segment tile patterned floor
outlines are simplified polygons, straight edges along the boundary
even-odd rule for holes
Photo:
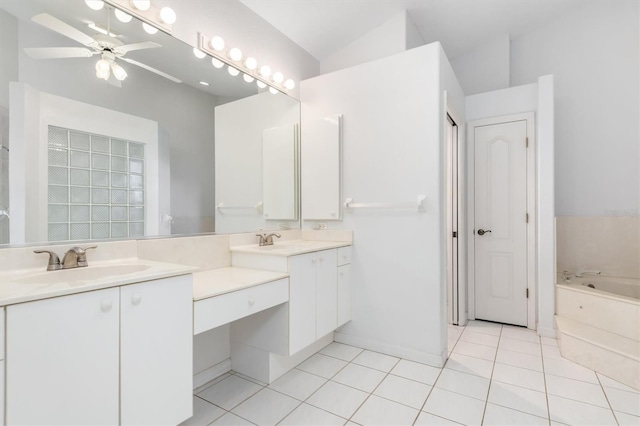
[[[338,343],[330,344],[269,386],[235,373],[226,374],[196,391],[194,398],[194,416],[182,425],[456,425],[640,425],[640,393],[628,387],[561,357],[556,340],[542,337],[526,329],[472,320],[466,327],[449,326],[450,358],[442,369]]]

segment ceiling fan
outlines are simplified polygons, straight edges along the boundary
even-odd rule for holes
[[[127,73],[115,60],[120,60],[147,70],[177,83],[181,83],[181,80],[145,64],[141,63],[126,56],[129,52],[144,49],[162,47],[156,42],[144,42],[129,44],[124,44],[116,38],[108,35],[97,34],[92,37],[47,13],[43,13],[32,17],[33,21],[51,30],[67,37],[81,44],[86,47],[56,47],[24,48],[25,53],[34,59],[54,59],[92,57],[99,54],[101,58],[96,64],[96,76],[120,87],[120,82],[127,77]],[[110,34],[109,28],[106,33]],[[110,77],[115,76],[115,80]]]

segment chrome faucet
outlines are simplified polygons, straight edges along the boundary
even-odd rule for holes
[[[601,271],[595,270],[582,270],[575,273],[575,277],[580,278],[582,278],[584,274],[591,275],[600,275],[601,273]]]
[[[274,244],[273,241],[273,237],[281,238],[281,235],[276,233],[266,234],[267,233],[263,234],[257,234],[255,235],[259,237],[259,246],[269,246]]]
[[[89,246],[84,248],[78,247],[73,247],[66,252],[61,263],[58,256],[55,252],[47,250],[36,250],[33,252],[38,254],[43,253],[49,253],[49,259],[47,267],[47,271],[53,271],[63,269],[68,269],[88,266],[86,255],[86,250],[97,248],[97,246]]]

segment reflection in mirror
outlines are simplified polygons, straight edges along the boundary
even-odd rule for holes
[[[283,188],[294,215],[271,220],[256,209],[252,220],[219,225],[216,201],[234,206],[238,193],[250,195],[253,205],[265,202],[262,162],[263,130],[299,123],[299,102],[282,94],[272,95],[222,69],[214,69],[210,57],[195,57],[193,48],[164,33],[147,34],[139,21],[121,22],[109,6],[97,11],[88,8],[84,1],[0,0],[0,217],[0,244],[31,243],[63,239],[97,239],[211,232],[248,232],[263,228],[275,228],[282,222],[297,228],[297,162],[280,169],[294,169],[294,186]],[[221,144],[236,142],[245,155],[230,157],[220,172],[216,155],[220,125],[225,129]],[[220,108],[237,104],[246,105],[252,101],[261,109],[241,111],[227,124]],[[216,194],[217,187],[224,183],[224,197]],[[237,170],[250,170],[238,180]]]

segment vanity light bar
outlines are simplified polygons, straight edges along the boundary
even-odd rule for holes
[[[270,88],[272,93],[274,90],[286,94],[287,88],[282,86],[276,85],[269,77],[261,75],[259,71],[260,67],[253,67],[253,69],[248,68],[247,66],[241,58],[237,61],[232,60],[227,53],[227,49],[222,49],[217,51],[210,47],[210,42],[211,38],[202,33],[198,33],[198,49],[229,66],[239,70],[245,74],[253,78],[257,81],[262,83]]]
[[[173,25],[161,20],[161,10],[151,6],[146,10],[141,10],[134,7],[129,0],[102,0],[106,3],[131,15],[136,17],[145,23],[154,27],[168,34],[172,34]],[[175,21],[175,12],[172,17]]]

